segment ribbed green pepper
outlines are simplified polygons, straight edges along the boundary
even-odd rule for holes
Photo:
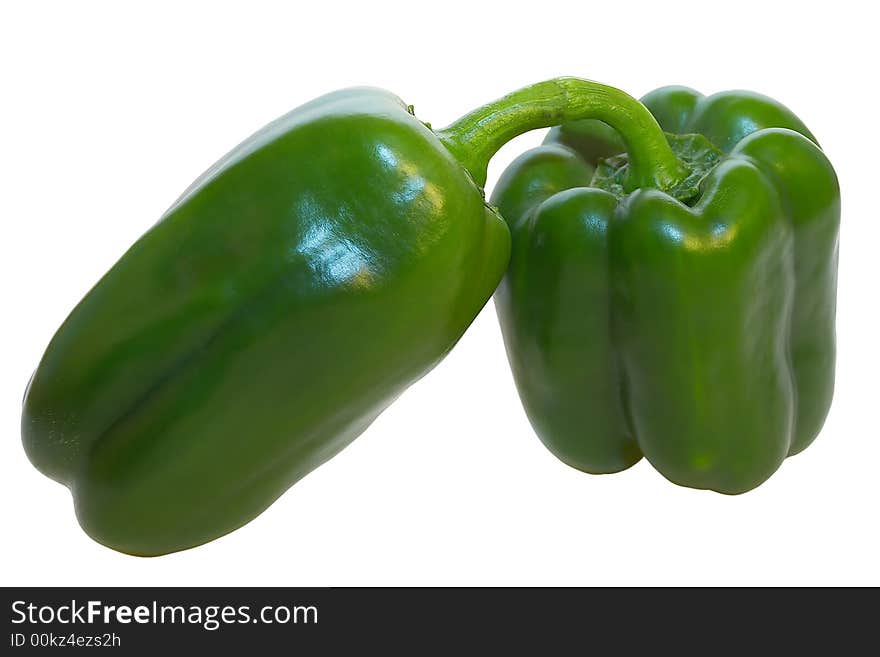
[[[485,204],[482,190],[489,158],[505,141],[522,132],[587,116],[569,90],[578,88],[578,81],[559,79],[517,92],[436,133],[396,96],[373,88],[335,92],[298,108],[251,137],[205,173],[115,265],[80,302],[52,339],[29,385],[24,402],[22,429],[25,451],[38,469],[72,489],[78,521],[93,538],[115,549],[138,555],[155,555],[195,546],[235,529],[256,516],[301,477],[340,451],[410,384],[426,373],[450,350],[495,289],[508,262],[510,238],[504,222]]]
[[[746,92],[726,92],[707,97],[682,87],[666,87],[648,94],[641,104],[615,89],[601,88],[607,103],[591,118],[552,129],[544,145],[519,157],[504,173],[491,198],[511,228],[513,243],[510,267],[496,295],[496,305],[513,373],[525,408],[538,435],[554,454],[573,467],[592,473],[613,473],[633,465],[644,455],[668,479],[682,485],[728,493],[744,493],[766,480],[787,456],[805,449],[819,432],[831,402],[834,376],[834,328],[840,199],[835,172],[810,132],[789,110],[769,98]]]

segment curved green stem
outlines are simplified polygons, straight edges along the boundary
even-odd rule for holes
[[[628,192],[638,188],[669,189],[688,175],[688,169],[673,153],[660,127],[649,111],[637,100],[615,88],[579,78],[565,77],[550,80],[526,87],[471,112],[437,133],[442,142],[464,166],[479,185],[485,185],[488,162],[503,145],[515,137],[531,130],[583,119],[597,119],[611,126],[620,134],[628,153],[630,166],[625,188]]]

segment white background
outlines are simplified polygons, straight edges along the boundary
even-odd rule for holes
[[[235,4],[79,2],[5,2],[0,17],[0,205],[3,228],[0,423],[0,585],[320,585],[879,584],[880,421],[878,417],[880,225],[876,24],[866,14],[871,3],[663,2],[488,3],[484,2],[239,3]],[[346,451],[304,479],[251,524],[206,546],[149,560],[118,554],[93,542],[77,526],[68,491],[31,468],[19,443],[20,400],[26,383],[52,333],[83,294],[199,173],[232,146],[271,119],[322,93],[350,85],[374,85],[395,91],[436,127],[514,88],[557,75],[577,75],[613,84],[637,96],[663,84],[684,83],[706,93],[744,87],[772,95],[796,111],[821,141],[839,175],[844,196],[840,280],[838,389],[827,425],[818,440],[757,490],[736,498],[675,487],[644,462],[612,477],[581,474],[557,461],[535,437],[517,400],[491,302],[445,362],[411,389]],[[511,158],[543,137],[537,131],[508,144],[491,164],[489,189]]]

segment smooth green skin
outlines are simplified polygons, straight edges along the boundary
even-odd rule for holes
[[[450,350],[492,294],[508,262],[510,238],[504,222],[484,202],[482,191],[431,129],[416,119],[396,96],[376,89],[352,89],[329,94],[297,109],[258,132],[206,172],[112,268],[73,311],[51,341],[26,392],[22,424],[23,444],[34,466],[71,489],[79,522],[94,539],[119,551],[137,555],[158,555],[206,543],[250,521],[300,478],[339,452],[409,385],[429,371]]]
[[[665,132],[702,133],[727,155],[703,182],[701,199],[689,208],[658,189],[637,189],[622,200],[588,185],[597,159],[624,149],[612,130],[597,121],[583,121],[552,130],[544,145],[521,156],[506,170],[491,196],[513,233],[512,261],[495,298],[508,355],[523,404],[538,435],[553,453],[573,467],[596,474],[627,469],[644,455],[665,477],[678,484],[736,495],[765,482],[787,456],[806,448],[819,432],[831,402],[834,381],[836,272],[840,198],[835,172],[803,124],[788,110],[769,98],[746,92],[726,92],[707,97],[682,87],[666,87],[642,99]]]

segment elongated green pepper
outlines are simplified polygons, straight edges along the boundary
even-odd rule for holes
[[[819,433],[831,401],[834,377],[834,328],[840,199],[835,172],[808,129],[787,109],[769,98],[746,92],[727,92],[706,97],[684,87],[667,87],[648,94],[643,105],[619,91],[602,87],[607,102],[590,119],[554,128],[543,145],[519,157],[505,172],[491,197],[510,226],[513,240],[511,263],[495,299],[513,373],[527,414],[541,439],[563,461],[586,472],[605,473],[626,469],[644,456],[667,478],[678,484],[728,493],[744,493],[767,479],[787,456],[803,450]]]
[[[506,224],[485,204],[482,189],[488,160],[503,142],[521,132],[582,118],[576,80],[556,80],[519,91],[485,108],[486,129],[459,123],[436,133],[396,96],[373,88],[335,92],[302,106],[256,133],[206,172],[86,295],[53,337],[29,385],[24,402],[22,429],[25,450],[36,468],[70,488],[80,524],[93,538],[115,549],[138,555],[156,555],[191,547],[223,535],[251,520],[301,477],[340,451],[413,382],[425,374],[452,348],[495,289],[508,262],[510,238]]]

